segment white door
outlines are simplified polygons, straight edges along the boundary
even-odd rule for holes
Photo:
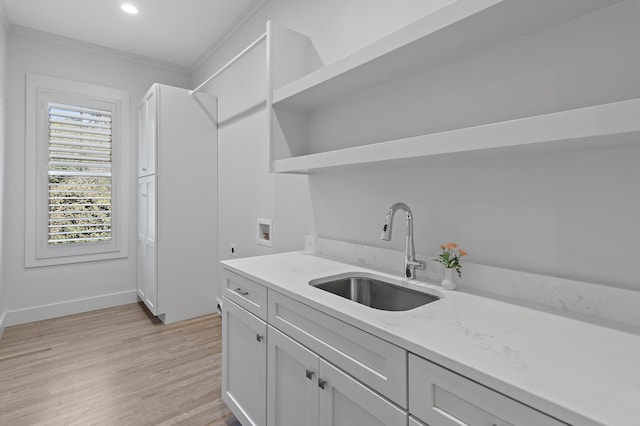
[[[222,306],[223,315],[222,390],[223,399],[233,413],[243,426],[261,426],[266,424],[266,387],[267,365],[267,326],[265,322],[234,303],[225,297]]]
[[[268,361],[267,376],[268,389],[267,400],[268,426],[318,426],[318,379],[319,357],[309,350],[274,328],[268,325],[268,348],[267,357]]]
[[[363,384],[336,367],[320,358],[319,382],[320,426],[404,426],[408,424],[408,416],[406,412]]]

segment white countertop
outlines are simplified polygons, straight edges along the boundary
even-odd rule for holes
[[[578,425],[599,424],[615,426],[640,425],[640,336],[459,291],[445,291],[438,285],[402,280],[408,285],[444,296],[440,300],[409,311],[393,312],[375,310],[308,285],[313,279],[351,272],[368,272],[398,280],[396,276],[299,252],[293,252],[224,261],[225,268],[251,279],[397,345],[568,423]]]

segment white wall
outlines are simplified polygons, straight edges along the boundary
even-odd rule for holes
[[[219,96],[219,256],[221,260],[229,259],[229,244],[235,244],[240,257],[299,249],[303,247],[305,234],[316,234],[307,176],[287,175],[275,175],[268,173],[268,157],[269,153],[265,105],[266,87],[265,44],[263,43],[204,89]],[[451,1],[434,1],[406,0],[394,3],[381,0],[333,0],[327,1],[271,0],[250,19],[207,61],[192,74],[192,86],[198,85],[265,31],[268,19],[311,36],[323,61],[328,64],[407,24]],[[273,219],[273,248],[258,246],[256,242],[256,218]]]
[[[633,268],[640,232],[636,222],[640,209],[638,145],[564,152],[482,156],[465,160],[453,158],[404,168],[387,168],[304,176],[274,176],[266,173],[267,145],[264,101],[264,45],[207,88],[220,96],[221,125],[220,133],[220,257],[225,260],[229,242],[238,243],[240,257],[264,253],[254,244],[255,217],[263,215],[275,219],[274,252],[301,247],[303,233],[316,231],[320,236],[402,250],[399,230],[390,244],[378,240],[385,211],[394,201],[404,201],[414,208],[417,250],[434,253],[441,242],[456,241],[470,252],[469,261],[640,290]],[[519,40],[416,77],[414,88],[424,94],[431,90],[434,98],[416,103],[412,112],[423,113],[434,130],[542,112],[548,109],[563,109],[640,96],[640,56],[637,52],[639,14],[637,1],[630,1],[548,31],[530,39]],[[270,0],[193,75],[193,84],[200,82],[262,33],[267,19],[310,36],[324,63],[330,63],[449,2],[337,0],[324,1]],[[342,116],[344,120],[359,120],[364,133],[375,135],[386,130],[366,123],[385,123],[390,110],[401,110],[392,118],[402,120],[402,99],[393,99],[389,92],[391,106],[382,115]],[[329,128],[326,123],[340,123],[340,111],[328,111],[326,121],[315,123],[321,132],[340,131],[340,124]],[[225,123],[224,115],[235,117]]]
[[[630,146],[556,152],[477,156],[466,161],[459,158],[439,159],[411,167],[311,176],[310,181],[318,234],[325,237],[402,250],[403,240],[397,232],[391,244],[378,239],[386,208],[400,200],[410,204],[415,214],[416,245],[419,251],[436,254],[440,243],[456,241],[469,251],[469,261],[540,274],[640,290],[640,283],[633,267],[638,252],[640,197],[636,182],[640,182],[640,144]],[[326,109],[310,126],[310,144],[340,147],[355,145],[361,140],[384,140],[390,127],[401,137],[640,97],[639,12],[637,2],[627,2],[412,77],[408,83],[394,83]]]
[[[137,107],[140,99],[151,84],[157,82],[183,87],[188,83],[186,75],[175,70],[170,70],[117,57],[92,48],[73,46],[64,43],[10,33],[8,41],[8,84],[7,101],[11,108],[7,110],[8,136],[6,147],[6,183],[5,187],[3,277],[9,325],[94,308],[124,300],[134,301],[137,276],[136,226],[131,226],[128,238],[129,257],[125,259],[26,269],[24,265],[25,121],[25,72],[32,72],[128,90],[130,95],[130,130],[127,153],[130,157],[130,182],[128,218],[132,224],[136,224]]]
[[[5,157],[6,133],[6,93],[7,81],[6,77],[7,59],[7,33],[4,22],[3,10],[0,10],[0,337],[2,337],[5,325],[4,321],[5,317],[4,277],[3,256],[4,219],[5,179],[6,162]]]

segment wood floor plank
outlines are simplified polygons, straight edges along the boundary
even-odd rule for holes
[[[193,425],[240,426],[221,398],[221,318],[216,315],[209,315],[165,326],[146,311],[143,304],[131,304],[118,307],[7,328],[0,344],[0,425],[30,426],[35,425]]]

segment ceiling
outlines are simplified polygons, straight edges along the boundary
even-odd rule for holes
[[[191,71],[220,43],[229,32],[261,6],[267,0],[0,0],[10,31],[21,31],[36,30],[117,50],[178,66]],[[120,7],[124,2],[134,4],[139,10],[138,15],[130,15],[123,12]]]

